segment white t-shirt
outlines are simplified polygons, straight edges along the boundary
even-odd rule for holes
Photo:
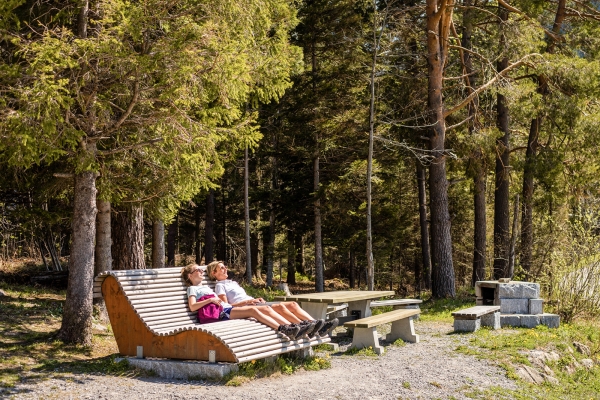
[[[216,295],[215,293],[210,287],[206,286],[201,286],[197,285],[199,286],[189,286],[187,289],[187,297],[194,296],[196,297],[196,301],[199,301],[202,296],[205,296],[211,294]],[[223,309],[231,307],[230,304],[224,303],[222,303]]]
[[[215,291],[217,295],[225,294],[228,304],[235,304],[242,301],[247,300],[253,299],[253,297],[247,295],[245,291],[237,282],[230,280],[223,280],[217,282],[215,286]]]

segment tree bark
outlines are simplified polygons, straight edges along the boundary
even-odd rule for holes
[[[471,284],[473,287],[477,281],[485,279],[486,262],[487,230],[486,199],[485,200],[486,188],[486,171],[485,158],[482,150],[480,146],[476,146],[473,150],[470,157],[471,171],[474,189],[473,197],[474,203],[474,237],[473,266]],[[463,0],[463,5],[465,8],[463,14],[463,26],[461,44],[464,49],[472,50],[472,40],[474,11],[471,0]],[[472,63],[472,53],[468,51],[463,51],[463,59],[465,82],[469,94],[473,93],[475,89],[478,75],[474,70]],[[477,112],[479,104],[478,97],[476,97],[468,104],[468,112],[469,122],[468,129],[472,136],[477,130]]]
[[[304,263],[303,239],[301,234],[296,233],[294,238],[295,242],[295,255],[296,259],[295,264],[296,270],[302,275],[306,275]]]
[[[313,176],[315,200],[314,201],[314,220],[315,228],[314,226],[315,248],[315,292],[324,292],[324,272],[322,254],[322,240],[321,229],[322,225],[321,218],[321,207],[319,190],[320,186],[319,179],[319,164],[318,145],[319,141],[318,134],[315,134],[316,144],[317,148],[313,164]]]
[[[171,267],[175,266],[175,261],[176,245],[178,233],[178,216],[176,216],[169,226],[167,236],[167,264]]]
[[[267,260],[266,264],[267,266],[267,278],[266,287],[272,287],[273,283],[273,275],[274,259],[275,237],[275,211],[272,203],[269,215],[269,235],[268,239],[266,256]]]
[[[161,219],[153,221],[152,242],[152,269],[165,268],[165,245],[164,230],[165,232],[164,223]]]
[[[426,10],[427,16],[428,104],[431,125],[430,134],[430,149],[434,157],[431,163],[429,179],[430,198],[432,267],[432,297],[437,298],[455,297],[455,276],[453,266],[449,211],[448,206],[448,183],[446,174],[445,137],[446,132],[442,91],[443,87],[443,72],[448,53],[448,40],[454,4],[452,0],[440,4],[435,0],[427,0]]]
[[[61,327],[57,337],[65,343],[72,343],[90,346],[92,341],[93,289],[94,265],[94,256],[96,233],[96,215],[97,211],[96,200],[96,172],[87,171],[75,174],[73,220],[72,224],[73,236],[69,265],[69,274],[67,291]]]
[[[144,244],[143,208],[140,204],[120,209],[114,215],[111,226],[113,239],[112,249],[113,267],[114,270],[145,269]]]
[[[201,225],[201,216],[200,207],[196,206],[194,210],[195,228],[195,235],[194,246],[195,260],[196,264],[201,265],[202,263],[202,248]]]
[[[532,267],[532,258],[534,238],[533,221],[533,199],[535,187],[534,184],[535,172],[539,143],[539,135],[544,116],[541,110],[531,122],[525,158],[522,191],[521,226],[520,261],[522,267],[525,272],[527,279],[529,279]],[[564,20],[566,16],[566,0],[559,0],[552,29],[552,32],[556,35],[560,34]],[[538,91],[543,97],[547,96],[549,91],[547,79],[544,75],[538,75]],[[550,54],[554,53],[555,39],[547,35],[546,39],[548,43],[546,52]]]
[[[96,238],[95,253],[95,260],[94,277],[104,271],[112,270],[112,266],[111,243],[112,239],[111,232],[111,205],[109,201],[101,200],[97,200]],[[93,304],[97,309],[100,321],[108,322],[108,315],[103,297],[93,298]]]
[[[355,258],[353,249],[349,249],[349,284],[350,288],[354,289],[355,287]]]
[[[246,263],[246,281],[251,284],[252,282],[252,267],[251,258],[252,250],[251,246],[250,229],[249,190],[249,177],[248,148],[246,145],[244,155],[244,210],[245,232]]]
[[[494,278],[497,279],[504,277],[507,272],[509,252],[510,207],[509,198],[510,158],[509,160],[510,143],[509,112],[505,96],[499,93],[497,96],[497,127],[504,135],[496,141],[495,193],[494,214]],[[502,33],[503,25],[508,19],[509,11],[499,5],[498,14],[500,18],[500,51],[503,52],[506,44],[506,39]],[[509,62],[507,57],[502,56],[497,67],[499,73],[507,67]]]
[[[296,258],[296,254],[294,236],[294,231],[288,228],[287,233],[287,276],[286,283],[291,284],[296,284],[295,274],[296,272],[296,268],[295,264]]]
[[[431,263],[430,252],[429,229],[427,217],[426,181],[426,170],[418,159],[416,161],[416,168],[418,191],[419,214],[420,224],[421,253],[423,264],[423,276],[426,289],[431,290]]]
[[[214,260],[214,240],[215,200],[215,196],[214,189],[210,189],[207,197],[206,204],[206,210],[205,233],[205,263],[208,264]]]

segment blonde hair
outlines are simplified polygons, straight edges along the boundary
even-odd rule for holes
[[[215,277],[214,273],[219,269],[219,265],[222,264],[224,264],[223,261],[213,261],[207,265],[206,270],[207,273],[209,278],[214,279]]]
[[[181,276],[184,281],[188,286],[192,286],[193,284],[190,279],[189,277],[196,269],[200,267],[198,264],[192,263],[182,268],[181,272]]]

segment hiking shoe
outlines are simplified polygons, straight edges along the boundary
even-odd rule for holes
[[[313,325],[314,327],[313,321],[303,321],[298,325],[300,329],[296,337],[298,339],[302,338],[308,334],[309,332],[313,330]]]
[[[333,319],[328,321],[319,329],[318,334],[318,335],[322,337],[329,334],[338,326],[339,322],[340,321],[336,318]]]
[[[326,322],[326,321],[322,319],[318,319],[318,320],[311,321],[309,322],[314,322],[314,326],[312,330],[306,333],[309,338],[314,336],[317,335],[318,331],[323,327]]]
[[[286,336],[291,340],[296,340],[299,334],[300,328],[298,325],[294,324],[290,324],[288,325],[280,325],[278,329],[278,331]]]

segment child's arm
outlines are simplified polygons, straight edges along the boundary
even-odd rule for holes
[[[188,297],[188,302],[190,310],[194,312],[198,310],[206,305],[210,303],[214,303],[218,305],[220,305],[222,300],[217,297],[210,298],[197,302],[196,297],[192,295]]]

